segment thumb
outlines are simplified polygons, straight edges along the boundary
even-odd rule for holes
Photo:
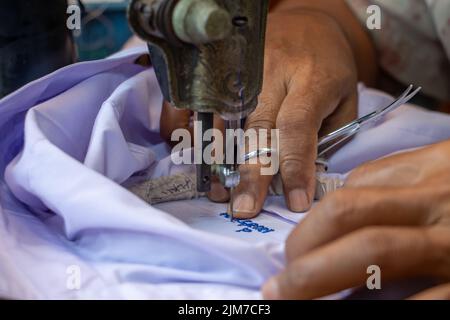
[[[315,177],[318,139],[319,130],[327,131],[343,125],[356,117],[357,96],[353,91],[348,97],[341,100],[329,95],[311,94],[301,86],[292,89],[282,104],[277,120],[277,127],[279,131],[280,169],[286,202],[290,210],[296,212],[302,212],[309,209],[313,201],[316,181]]]
[[[236,215],[237,218],[252,218],[259,214],[265,201],[274,172],[272,173],[258,160],[251,163],[247,163],[240,165],[239,169],[241,177],[240,183],[233,194],[233,202]],[[285,94],[282,83],[279,78],[271,77],[266,77],[265,80],[262,93],[259,98],[259,104],[255,111],[248,117],[246,124],[246,133],[253,129],[257,139],[258,147],[263,143],[267,147],[271,146],[271,129],[275,129],[277,114]],[[245,151],[256,151],[257,146],[247,145]],[[260,134],[263,129],[267,134],[263,138]]]

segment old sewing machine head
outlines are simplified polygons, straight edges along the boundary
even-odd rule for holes
[[[262,86],[266,20],[269,0],[132,0],[129,9],[129,20],[134,32],[148,43],[151,59],[165,100],[177,108],[188,109],[197,112],[197,120],[201,121],[203,133],[213,126],[213,114],[220,115],[226,122],[228,128],[240,128],[245,118],[255,109]],[[219,175],[220,180],[226,187],[233,188],[239,183],[239,176],[235,165],[228,166],[224,165],[213,171]],[[198,166],[197,185],[200,192],[210,191],[211,175],[211,166],[203,164]]]

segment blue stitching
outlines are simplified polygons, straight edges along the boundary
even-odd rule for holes
[[[233,219],[232,223],[236,223],[240,227],[244,227],[244,228],[237,230],[236,231],[236,232],[240,232],[251,233],[252,231],[256,231],[261,233],[264,234],[272,232],[275,232],[275,230],[259,224],[251,220]],[[226,219],[230,219],[230,215],[227,213],[220,213],[219,216],[221,216],[225,218]]]

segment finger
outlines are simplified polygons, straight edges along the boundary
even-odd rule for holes
[[[368,163],[354,170],[349,176],[345,184],[347,186],[353,187],[370,186],[411,186],[421,184],[425,181],[431,182],[433,178],[438,185],[442,181],[446,181],[447,177],[440,172],[448,172],[448,159],[450,151],[450,142],[446,141],[412,151],[406,152]]]
[[[352,93],[348,97],[344,99],[335,111],[324,120],[320,129],[319,136],[321,137],[338,129],[342,127],[348,123],[356,119],[358,114],[358,95],[357,86],[355,85]]]
[[[190,124],[193,113],[191,110],[177,109],[175,108],[167,102],[164,102],[163,104],[161,116],[160,121],[160,132],[163,139],[172,146],[178,142],[173,142],[171,138],[173,132],[178,129],[185,129],[189,131],[191,137],[193,137],[193,129]]]
[[[426,224],[429,204],[427,196],[430,192],[428,188],[424,190],[389,188],[366,188],[362,189],[342,189],[328,195],[312,209],[310,213],[290,235],[286,245],[286,254],[289,261],[294,259],[324,244],[340,237],[345,234],[367,226],[375,225],[386,226],[414,226]]]
[[[277,114],[282,102],[286,94],[286,89],[283,76],[273,76],[277,74],[281,75],[285,73],[279,71],[281,64],[271,61],[274,59],[269,59],[265,66],[265,74],[262,92],[259,98],[259,103],[256,109],[247,119],[245,129],[247,130],[254,130],[258,133],[259,130],[266,130],[269,141],[263,141],[267,147],[271,145],[270,137],[271,129],[275,129]],[[240,165],[239,169],[241,177],[240,183],[234,192],[234,207],[237,218],[251,218],[257,215],[261,210],[268,192],[269,186],[272,180],[272,175],[262,174],[263,165],[259,161],[255,164],[248,163]],[[255,151],[253,150],[248,150],[248,145],[246,151]]]
[[[421,178],[420,172],[421,172],[424,164],[426,164],[426,158],[422,152],[418,151],[413,151],[394,155],[378,160],[367,163],[359,167],[352,171],[345,183],[345,186],[352,187],[379,186],[388,186],[397,187],[412,185],[416,184]]]
[[[269,186],[273,177],[269,175],[261,175],[261,166],[256,164],[254,165],[250,165],[246,164],[241,166],[239,169],[241,176],[241,182],[234,192],[233,198],[233,207],[235,211],[235,217],[242,219],[249,219],[257,216],[262,209],[264,203],[268,193]]]
[[[333,112],[340,101],[342,92],[319,93],[311,90],[309,86],[305,87],[303,83],[294,84],[283,103],[277,118],[277,127],[279,131],[280,169],[286,201],[291,211],[302,212],[310,208],[314,196],[315,184],[315,162],[317,154],[318,133],[325,117],[331,116],[333,120],[340,119],[335,125],[339,125],[354,118],[356,107],[356,94],[352,94],[343,104],[344,110]],[[330,130],[334,127],[329,124],[325,130]]]
[[[389,227],[373,227],[357,231],[327,245],[317,249],[291,263],[283,273],[270,280],[263,288],[264,297],[268,299],[309,299],[321,297],[346,289],[362,285],[366,282],[371,274],[367,269],[371,266],[378,266],[381,272],[380,277],[381,281],[388,280],[398,277],[436,275],[436,265],[442,262],[440,255],[434,247],[426,229]]]
[[[213,175],[211,183],[211,191],[207,193],[207,195],[208,199],[214,202],[220,203],[224,203],[229,201],[230,198],[228,190],[221,184],[218,177]]]
[[[430,289],[415,295],[409,298],[411,300],[450,300],[450,283],[446,283],[448,284],[441,285]]]
[[[269,186],[272,180],[272,175],[263,174],[263,166],[258,160],[257,163],[246,163],[239,166],[240,178],[240,182],[235,191],[234,198],[234,208],[236,212],[236,217],[241,218],[252,218],[258,214],[261,210],[268,193]],[[274,105],[262,105],[248,118],[246,126],[246,133],[250,130],[267,130],[268,133],[274,127],[276,118],[275,111],[270,111],[277,107]],[[255,146],[246,145],[246,151],[254,151]],[[266,145],[270,146],[271,143],[269,140]],[[266,136],[270,140],[270,133]],[[265,103],[265,100],[261,100],[261,103]]]

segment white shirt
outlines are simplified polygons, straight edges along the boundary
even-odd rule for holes
[[[158,135],[162,99],[153,70],[134,65],[133,61],[147,49],[136,48],[104,60],[72,65],[34,82],[0,101],[0,170],[6,174],[0,180],[0,296],[17,298],[62,299],[84,298],[233,299],[258,299],[260,285],[284,267],[284,240],[303,215],[289,213],[280,197],[267,200],[264,213],[250,223],[230,222],[223,214],[225,205],[213,204],[203,199],[150,206],[121,186],[133,175],[143,171],[155,177],[192,169],[188,166],[178,167],[171,163],[168,149]],[[404,106],[387,117],[381,124],[360,134],[332,157],[329,170],[336,173],[345,173],[361,163],[399,150],[417,147],[450,138],[450,117],[411,106]],[[360,115],[392,101],[389,96],[360,86]],[[273,231],[261,233],[254,226],[264,226]],[[241,231],[247,227],[251,232]]]

